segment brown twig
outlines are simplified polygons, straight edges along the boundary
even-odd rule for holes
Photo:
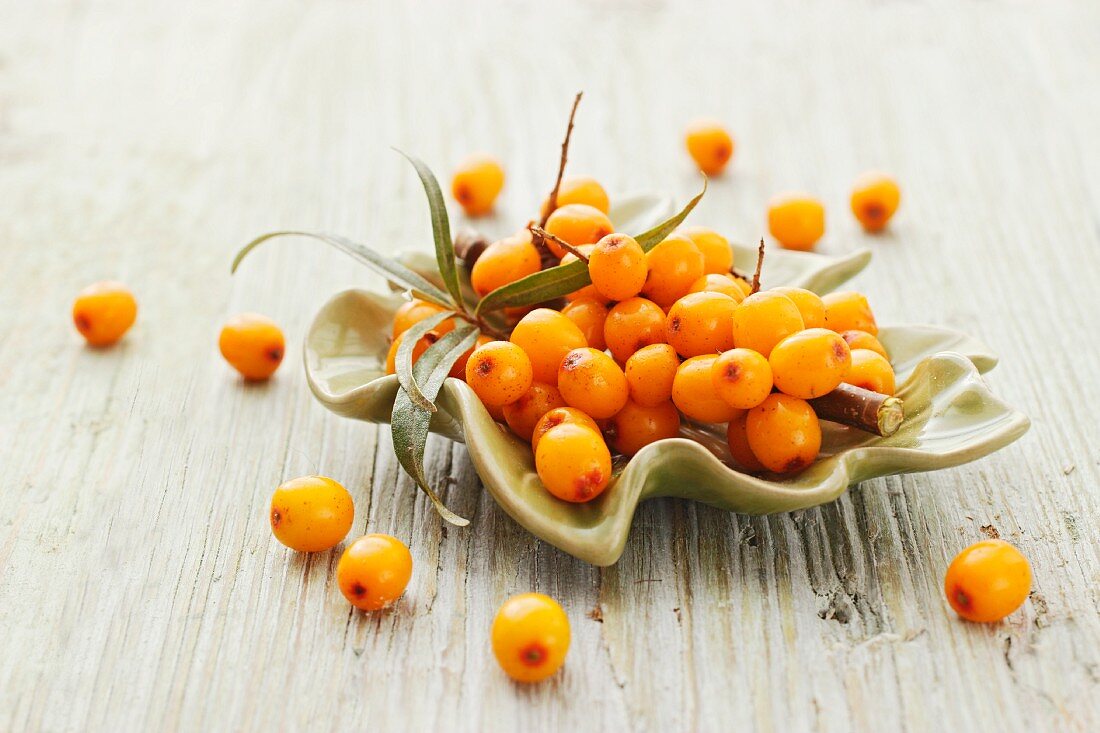
[[[760,279],[765,250],[765,243],[763,238],[761,238],[758,250],[758,254],[755,271],[752,279],[750,295],[757,293],[760,289]]]
[[[530,224],[528,228],[532,233],[534,237],[551,240],[559,246],[587,264],[589,260],[588,256],[576,247],[557,236],[544,230],[541,226]]]
[[[584,92],[577,92],[569,117],[566,133],[562,144],[558,170],[555,182],[546,203],[545,209],[541,213],[538,228],[544,228],[549,217],[557,207],[557,199],[567,160],[569,144],[574,125],[575,115]],[[556,259],[546,244],[543,236],[535,234],[532,240],[541,257],[544,269],[556,265]]]
[[[898,398],[846,384],[842,384],[833,391],[821,397],[809,400],[810,404],[820,418],[869,432],[884,437],[888,437],[896,432],[904,420],[904,403]]]

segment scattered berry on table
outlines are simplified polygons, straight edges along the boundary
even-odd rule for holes
[[[311,475],[297,478],[284,482],[275,491],[270,502],[269,517],[274,536],[283,545],[300,552],[319,552],[332,548],[344,539],[352,525],[354,513],[353,501],[348,491],[339,483],[329,478]]]
[[[895,180],[886,174],[870,170],[858,177],[853,187],[850,200],[851,210],[864,229],[869,232],[878,232],[884,229],[898,208],[900,201],[900,190]]]
[[[358,538],[345,549],[337,564],[337,583],[341,592],[352,605],[363,611],[379,610],[390,605],[403,594],[411,577],[413,561],[407,546],[395,537],[383,534],[370,534]]]
[[[718,121],[707,118],[701,118],[690,123],[685,134],[685,144],[690,155],[699,169],[707,175],[716,176],[722,173],[734,153],[734,142],[730,134]]]
[[[825,223],[825,210],[821,202],[808,194],[798,193],[786,193],[774,197],[768,204],[768,224],[770,233],[780,245],[787,249],[807,251],[811,250],[824,233]]]
[[[246,313],[235,316],[228,321],[222,329],[219,336],[219,348],[226,361],[244,377],[249,380],[258,381],[266,380],[277,370],[283,359],[285,352],[285,341],[282,331],[272,319],[258,314]]]
[[[107,346],[115,343],[122,338],[136,320],[137,310],[137,303],[132,293],[122,283],[111,281],[103,281],[92,284],[80,291],[72,306],[72,318],[75,326],[90,346],[99,347]]]
[[[961,551],[952,561],[945,575],[944,590],[951,607],[963,618],[976,622],[997,622],[1018,609],[1028,597],[1032,582],[1032,573],[1028,561],[1014,546],[1000,539],[989,539],[974,544]]]
[[[503,168],[495,158],[486,154],[476,154],[468,157],[459,164],[452,178],[452,194],[468,216],[475,217],[486,215],[492,211],[495,202],[504,185],[505,175]]]
[[[514,680],[522,682],[536,682],[553,675],[564,663],[570,644],[571,632],[568,618],[561,606],[553,599],[540,593],[526,593],[510,597],[498,611],[491,628],[491,641],[494,654],[503,671]]]

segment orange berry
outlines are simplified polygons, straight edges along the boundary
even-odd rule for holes
[[[548,412],[553,409],[565,406],[565,402],[556,386],[534,382],[529,390],[524,395],[514,402],[504,405],[503,410],[505,420],[514,433],[527,440],[531,439],[535,425]]]
[[[889,361],[880,354],[869,349],[853,349],[851,353],[851,365],[843,382],[883,394],[892,395],[896,392],[895,375],[893,369]]]
[[[74,324],[89,345],[99,347],[110,345],[122,338],[136,320],[137,308],[136,300],[131,292],[119,282],[103,281],[88,286],[79,293],[73,305],[72,316]]]
[[[493,340],[492,338],[483,334],[478,336],[476,344],[461,356],[453,365],[449,373],[449,377],[465,381],[465,374],[466,364],[476,348]],[[414,357],[416,356],[414,349]]]
[[[574,322],[559,312],[548,308],[538,308],[525,315],[511,332],[510,341],[521,348],[530,359],[536,381],[553,385],[557,384],[559,368],[565,355],[573,349],[582,348],[588,345],[582,332]]]
[[[780,393],[773,393],[761,404],[748,412],[746,420],[746,433],[749,447],[761,464],[771,471],[778,473],[789,473],[799,471],[810,465],[818,455],[821,443],[821,430],[819,420],[811,407],[805,400]]]
[[[664,343],[666,314],[658,305],[646,299],[637,297],[615,304],[610,310],[604,326],[605,341],[614,358],[621,363],[625,363],[633,353],[651,344]]]
[[[739,283],[740,281],[727,274],[712,274],[705,275],[694,282],[689,290],[689,293],[704,292],[717,292],[731,297],[735,302],[740,303],[746,296],[746,292]]]
[[[773,384],[772,369],[767,359],[757,352],[742,348],[728,350],[718,356],[713,363],[711,376],[714,392],[731,407],[743,410],[752,408],[762,403],[771,392]]]
[[[646,281],[648,270],[646,254],[638,243],[629,235],[614,233],[601,238],[589,256],[588,268],[593,285],[600,294],[610,300],[621,301],[638,295]]]
[[[519,346],[505,341],[492,341],[477,348],[468,360],[466,367],[466,381],[485,405],[500,407],[517,400],[529,390],[534,380],[531,360]]]
[[[610,441],[617,451],[628,456],[634,455],[647,445],[660,440],[677,437],[679,433],[680,423],[680,414],[671,400],[652,406],[643,406],[629,400],[624,406],[611,420]]]
[[[664,308],[671,306],[678,299],[689,292],[692,285],[705,274],[703,254],[695,244],[685,236],[673,233],[647,253],[648,275],[641,292],[647,298]]]
[[[712,377],[713,367],[718,355],[702,355],[687,359],[678,368],[673,382],[672,398],[677,408],[689,418],[700,422],[711,423],[726,422],[739,412],[723,400],[716,398]]]
[[[884,347],[877,337],[867,332],[855,329],[845,331],[840,334],[848,344],[851,350],[862,349],[869,349],[879,354],[888,359],[889,355]]]
[[[604,304],[608,303],[608,299],[601,294],[592,283],[564,296],[568,302],[583,299],[590,299]],[[566,265],[577,260],[577,256],[568,251],[560,260],[560,265]],[[577,247],[580,252],[589,257],[595,247],[594,243]]]
[[[727,428],[727,440],[731,455],[740,466],[749,472],[760,472],[767,469],[756,457],[748,443],[747,430],[747,411],[730,418]]]
[[[345,549],[338,562],[336,571],[338,586],[345,597],[352,605],[361,610],[372,611],[388,607],[404,593],[412,573],[412,557],[406,545],[396,538],[385,534],[368,534],[357,539]]]
[[[688,237],[700,250],[704,257],[704,273],[709,274],[719,274],[728,275],[733,264],[733,253],[728,241],[724,236],[709,228],[698,226],[693,226],[682,230],[682,234]]]
[[[688,293],[676,301],[669,311],[666,321],[666,340],[681,356],[686,357],[717,353],[733,347],[732,317],[739,304],[729,296],[713,292]]]
[[[900,201],[900,190],[895,180],[884,173],[870,171],[859,176],[854,185],[850,200],[851,210],[866,231],[875,232],[883,230],[897,209]]]
[[[768,204],[768,223],[770,232],[783,248],[806,251],[811,250],[824,233],[825,223],[825,210],[821,202],[807,194],[799,193],[787,193],[774,197]]]
[[[539,252],[529,238],[517,236],[502,239],[488,246],[476,261],[470,272],[471,284],[475,292],[482,297],[497,289],[541,270],[541,261]]]
[[[438,340],[441,334],[434,330],[424,334],[413,348],[412,357],[412,361],[414,365],[427,349]],[[396,373],[396,359],[398,350],[405,334],[401,333],[391,342],[386,359],[386,373],[391,375]]]
[[[503,187],[505,177],[504,170],[496,159],[486,154],[478,154],[470,156],[459,164],[452,179],[452,193],[455,199],[463,208],[468,216],[474,217],[488,214],[492,209],[496,199]]]
[[[245,313],[232,317],[222,329],[219,336],[219,349],[227,362],[248,380],[265,380],[275,372],[281,363],[285,352],[285,344],[282,332],[273,320],[258,314]]]
[[[535,425],[531,438],[532,450],[536,452],[540,438],[550,430],[562,424],[571,424],[585,427],[599,435],[600,430],[596,422],[582,411],[572,407],[560,407],[548,411]]]
[[[575,177],[562,180],[556,199],[556,208],[571,204],[584,204],[592,207],[605,214],[609,213],[610,205],[608,196],[601,184],[591,177]],[[548,197],[540,206],[540,211],[545,217],[549,204]]]
[[[775,345],[788,336],[805,328],[799,309],[791,299],[780,293],[772,291],[761,291],[747,297],[737,307],[733,314],[733,330],[734,344],[740,348],[749,348],[767,357]]]
[[[803,320],[804,329],[825,327],[825,306],[821,297],[806,289],[790,287],[776,287],[769,290],[787,296],[798,308]]]
[[[558,386],[566,403],[597,419],[610,418],[622,409],[628,398],[629,390],[625,375],[619,365],[604,352],[588,347],[571,350],[563,359],[558,374]]]
[[[611,462],[610,453],[601,435],[597,432],[577,424],[565,423],[550,429],[541,436],[535,450],[536,467],[539,477],[550,493],[562,500],[572,502],[585,502],[595,498],[606,488],[611,476]]]
[[[990,539],[978,542],[964,549],[953,559],[945,575],[945,594],[952,608],[961,616],[970,621],[987,623],[999,621],[1019,608],[1029,596],[1032,579],[1031,569],[1027,560],[1014,546],[1000,539]]]
[[[680,364],[680,359],[673,347],[667,344],[652,344],[638,350],[627,359],[624,372],[628,383],[631,400],[641,406],[650,407],[666,402],[671,399],[673,384],[677,370]]]
[[[828,293],[822,298],[826,308],[826,327],[839,333],[850,330],[861,330],[877,337],[878,328],[872,311],[865,296],[857,292],[850,291]]]
[[[571,301],[561,310],[561,314],[574,323],[581,331],[588,345],[599,350],[605,349],[604,326],[609,310],[605,304],[593,298],[583,297]]]
[[[271,499],[269,517],[274,536],[283,545],[299,552],[319,552],[332,548],[345,538],[353,523],[354,509],[352,497],[342,485],[332,479],[320,476],[303,476],[283,483],[275,491]]]
[[[584,204],[567,204],[556,209],[547,220],[545,230],[575,247],[587,244],[593,244],[614,231],[614,227],[605,213],[594,207]],[[561,258],[567,252],[559,245],[549,238],[544,241],[548,247],[557,257]]]
[[[393,334],[394,339],[412,326],[424,319],[447,310],[441,306],[417,298],[413,298],[400,306],[394,316]],[[453,330],[455,325],[453,319],[447,319],[433,329],[441,335]]]
[[[789,336],[776,345],[769,356],[775,387],[786,394],[804,399],[811,399],[831,392],[844,381],[852,362],[849,346],[837,333],[821,328],[805,329]]]
[[[711,176],[716,176],[723,171],[734,152],[734,142],[731,136],[719,122],[711,119],[699,119],[692,122],[686,130],[685,141],[688,152],[700,170]]]
[[[493,652],[500,666],[509,677],[519,682],[536,682],[553,675],[563,664],[570,645],[570,626],[567,616],[559,604],[548,596],[538,593],[526,593],[511,597],[501,607],[492,623],[491,636]]]

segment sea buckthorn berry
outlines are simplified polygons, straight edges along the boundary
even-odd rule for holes
[[[821,444],[821,432],[820,423],[812,408],[805,400],[781,393],[773,393],[761,404],[748,412],[746,420],[746,434],[751,451],[768,470],[778,473],[793,473],[808,467],[818,455]]]
[[[888,359],[889,355],[885,348],[876,336],[864,331],[854,329],[842,332],[841,335],[848,344],[851,350],[862,349],[868,349],[875,352]]]
[[[768,204],[768,222],[770,234],[786,249],[810,251],[825,232],[825,210],[821,202],[807,194],[797,193],[787,193],[774,197]]]
[[[674,404],[669,400],[654,406],[642,406],[629,400],[624,407],[611,419],[610,441],[617,451],[628,456],[634,455],[644,447],[654,442],[679,436],[680,415]]]
[[[875,232],[883,230],[897,209],[900,201],[900,190],[895,180],[884,173],[869,171],[858,177],[854,185],[850,200],[851,210],[866,231]]]
[[[699,119],[692,122],[686,130],[685,139],[687,150],[700,170],[711,176],[716,176],[722,172],[733,155],[734,149],[734,141],[726,129],[717,121],[710,119]]]
[[[695,244],[685,236],[673,233],[647,253],[648,274],[646,281],[641,291],[643,295],[663,308],[669,307],[678,299],[689,292],[692,285],[705,274],[703,254]]]
[[[1032,579],[1031,569],[1027,560],[1014,546],[1000,539],[990,539],[973,544],[962,551],[953,559],[945,575],[945,594],[952,608],[962,617],[970,621],[987,623],[999,621],[1019,608],[1029,596]]]
[[[449,377],[465,381],[465,374],[466,364],[476,348],[494,340],[490,337],[483,334],[478,336],[476,344],[461,356],[453,365],[449,373]]]
[[[396,338],[409,328],[424,319],[447,310],[441,306],[422,300],[414,298],[400,306],[395,314],[392,337]],[[439,324],[433,329],[442,335],[452,330],[455,326],[454,319],[449,319]]]
[[[121,283],[109,281],[95,283],[83,289],[78,295],[73,305],[72,316],[74,324],[89,345],[99,347],[110,345],[122,338],[136,320],[137,304],[133,294]]]
[[[803,320],[804,329],[825,327],[825,306],[821,297],[806,289],[791,287],[776,287],[769,290],[786,295],[798,308]]]
[[[857,292],[851,291],[842,291],[826,294],[822,299],[826,308],[826,327],[839,333],[850,330],[861,330],[877,337],[878,328],[872,311],[865,296]]]
[[[502,341],[492,341],[477,348],[466,363],[466,381],[483,403],[496,407],[501,407],[517,400],[529,390],[534,380],[532,364],[526,353],[518,346],[513,343]]]
[[[630,393],[630,399],[638,405],[650,407],[664,403],[671,399],[673,384],[677,370],[680,364],[680,359],[673,347],[667,344],[652,344],[638,350],[627,359],[624,370]]]
[[[580,328],[571,320],[557,311],[545,308],[540,308],[532,311],[522,318],[512,331],[510,341],[521,348],[529,356],[533,368],[535,381],[553,385],[557,384],[558,370],[565,355],[574,349],[582,348],[588,345]]]
[[[595,498],[604,491],[611,477],[611,462],[610,453],[600,433],[580,425],[565,423],[550,429],[541,436],[535,449],[536,469],[541,480],[551,494],[560,499],[571,502],[585,502]]]
[[[588,428],[598,435],[601,431],[596,422],[582,411],[572,407],[560,407],[548,411],[536,424],[531,437],[532,450],[536,452],[540,438],[550,430],[562,424],[572,424]]]
[[[614,358],[621,363],[625,363],[633,353],[650,344],[665,343],[665,328],[666,314],[656,303],[643,298],[632,298],[615,304],[609,311],[604,328],[605,341]]]
[[[590,299],[604,304],[608,303],[608,299],[599,292],[593,284],[589,284],[565,296],[567,301],[572,301],[584,299]],[[577,256],[568,251],[560,260],[560,265],[566,265],[577,260]],[[578,251],[587,256],[590,256],[595,246],[594,243],[577,247]]]
[[[740,466],[749,472],[758,472],[766,470],[765,466],[757,459],[748,442],[746,425],[748,413],[744,412],[733,417],[729,422],[727,428],[727,440],[731,455]]]
[[[553,675],[564,663],[570,644],[570,627],[568,618],[559,604],[548,596],[538,593],[526,593],[511,597],[501,607],[492,623],[491,636],[493,652],[500,666],[509,677],[520,682],[536,682]]]
[[[459,165],[452,179],[452,194],[465,211],[468,216],[475,217],[487,214],[491,211],[498,195],[503,188],[505,177],[504,170],[495,158],[484,154],[477,154],[468,157]]]
[[[831,392],[845,380],[852,362],[849,346],[837,333],[823,328],[805,329],[789,336],[776,345],[769,356],[775,387],[786,394],[804,399],[811,399]]]
[[[383,534],[369,534],[359,538],[346,548],[337,564],[337,583],[342,593],[351,604],[360,610],[373,611],[387,607],[403,594],[411,577],[413,560],[407,546],[395,537]]]
[[[574,177],[561,180],[556,199],[556,208],[572,204],[584,204],[592,207],[605,214],[609,213],[610,205],[608,196],[602,185],[592,177]],[[540,206],[540,211],[543,216],[548,215],[549,197]]]
[[[700,226],[693,226],[682,230],[682,234],[688,237],[700,250],[704,257],[704,273],[709,274],[728,274],[733,264],[733,253],[727,238],[712,229]]]
[[[614,231],[614,227],[605,213],[594,207],[584,204],[567,204],[556,209],[547,220],[545,230],[551,234],[576,247],[587,244],[593,244]],[[546,239],[545,244],[559,259],[565,254],[565,250],[551,239]]]
[[[683,358],[706,354],[715,354],[733,347],[732,319],[733,313],[738,306],[737,302],[728,296],[713,292],[699,292],[686,295],[678,300],[670,309],[666,321],[666,340]]]
[[[678,409],[687,417],[700,422],[713,423],[727,422],[740,411],[720,399],[716,398],[712,377],[714,363],[717,359],[717,355],[702,355],[687,359],[678,367],[673,384],[672,399]]]
[[[412,361],[414,364],[427,349],[438,340],[441,334],[434,330],[424,334],[413,348],[412,357]],[[397,353],[403,339],[404,332],[395,338],[391,343],[386,358],[386,373],[391,375],[396,373],[396,363]]]
[[[715,393],[730,406],[742,410],[746,410],[761,404],[771,392],[773,384],[772,370],[768,360],[756,351],[743,348],[735,348],[720,354],[713,363],[711,377]]]
[[[896,392],[895,375],[893,369],[889,361],[880,354],[869,349],[853,349],[851,353],[851,365],[844,381],[849,384],[883,394],[892,395]]]
[[[605,349],[604,326],[609,310],[607,306],[599,300],[589,297],[582,297],[571,301],[561,310],[561,314],[573,322],[583,334],[588,345],[599,350]]]
[[[272,319],[257,314],[245,313],[232,317],[222,329],[219,336],[219,348],[226,361],[243,376],[247,379],[256,381],[268,379],[277,369],[281,363],[285,352],[285,343],[283,333]]]
[[[731,297],[735,302],[740,303],[746,296],[746,292],[735,278],[727,274],[707,274],[694,282],[689,290],[690,293],[703,292],[717,292]]]
[[[752,349],[767,357],[776,344],[792,334],[802,330],[804,326],[800,311],[793,301],[783,294],[770,291],[761,291],[747,297],[738,306],[733,315],[733,331],[735,347]]]
[[[541,260],[538,250],[530,240],[519,236],[515,236],[499,240],[488,246],[474,264],[470,274],[472,288],[482,297],[495,290],[541,270]]]
[[[503,411],[506,422],[513,432],[527,440],[531,439],[535,425],[548,412],[553,409],[565,406],[565,402],[557,388],[552,385],[534,382],[528,392],[517,400],[504,406]]]
[[[348,491],[340,484],[332,479],[320,476],[304,476],[284,482],[275,490],[270,503],[269,518],[274,536],[283,545],[299,552],[319,552],[332,548],[345,538],[352,525],[354,513],[353,501]]]
[[[626,404],[629,393],[627,381],[622,369],[605,353],[592,348],[579,348],[569,352],[562,361],[558,374],[558,387],[566,403],[597,419],[611,418]]]
[[[610,300],[621,301],[638,295],[646,281],[648,270],[646,254],[638,243],[627,234],[614,233],[601,238],[589,256],[588,268],[592,283],[600,294]]]

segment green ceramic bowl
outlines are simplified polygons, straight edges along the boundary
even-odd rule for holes
[[[907,416],[899,432],[887,439],[825,422],[821,459],[794,478],[760,478],[731,468],[723,430],[685,424],[682,437],[652,444],[621,465],[611,486],[597,499],[584,505],[559,501],[544,489],[535,471],[530,445],[494,421],[465,382],[448,378],[440,395],[431,430],[467,445],[472,462],[490,493],[506,512],[535,535],[577,557],[597,565],[611,565],[621,556],[637,503],[650,497],[671,496],[691,499],[740,513],[761,514],[800,509],[833,501],[850,485],[873,477],[951,467],[980,458],[1014,441],[1030,427],[1026,416],[992,396],[980,375],[995,366],[996,359],[983,344],[963,333],[931,326],[912,325],[881,328],[880,339],[891,354]],[[388,423],[397,388],[396,377],[385,375],[385,357],[394,313],[404,298],[388,293],[353,290],[337,294],[317,315],[306,338],[304,354],[308,383],[319,401],[338,415],[379,423]],[[813,254],[777,251],[769,253],[765,271],[767,285],[795,284],[821,292],[833,289],[864,267],[870,256],[865,252],[842,258]],[[643,231],[646,215],[658,220],[668,213],[653,196],[629,200],[613,219],[623,231]],[[755,248],[734,245],[738,264],[747,267],[755,262]],[[433,267],[430,256],[414,255],[405,261],[429,275]],[[637,212],[644,212],[628,226],[621,223]]]

